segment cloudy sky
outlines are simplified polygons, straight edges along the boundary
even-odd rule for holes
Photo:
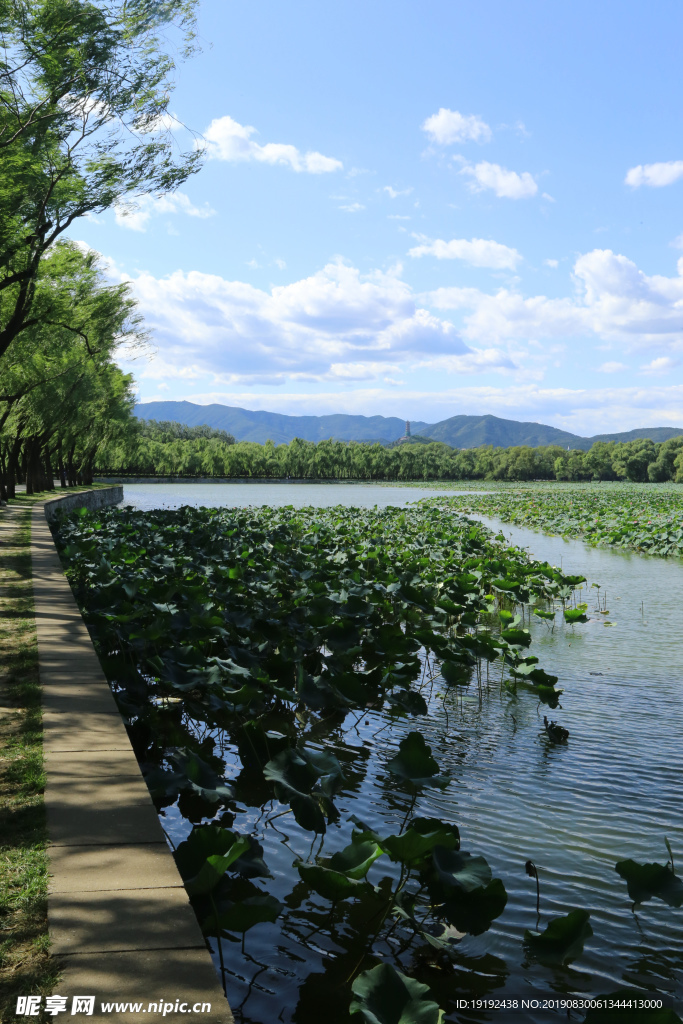
[[[204,148],[205,166],[177,194],[79,223],[77,237],[111,260],[112,273],[129,277],[154,335],[155,356],[134,363],[141,401],[166,398],[296,413],[353,412],[435,421],[462,412],[550,422],[582,434],[647,425],[683,426],[683,71],[680,55],[683,9],[677,0],[648,4],[626,0],[472,0],[348,0],[343,3],[200,0],[200,56],[182,68],[172,103],[179,145]]]

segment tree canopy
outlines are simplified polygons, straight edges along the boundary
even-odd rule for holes
[[[0,292],[3,296],[0,323],[0,358],[4,357],[15,337],[49,319],[62,325],[63,307],[50,305],[58,297],[39,270],[55,243],[79,217],[132,201],[144,194],[161,195],[176,188],[199,167],[200,151],[177,152],[168,107],[177,60],[193,50],[195,0],[0,0]]]
[[[110,284],[103,275],[96,252],[84,252],[74,244],[62,240],[54,245],[39,267],[39,292],[50,296],[49,307],[69,310],[69,324],[41,318],[15,337],[0,365],[0,496],[13,496],[17,480],[26,481],[28,492],[53,486],[53,471],[57,469],[64,485],[89,482],[98,446],[132,429],[132,378],[122,373],[113,360],[120,343],[143,345],[147,336],[127,284]],[[5,298],[0,292],[0,312]]]

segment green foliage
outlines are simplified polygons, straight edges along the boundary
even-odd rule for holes
[[[146,775],[147,784],[152,794],[158,796],[176,796],[184,790],[188,790],[213,803],[230,801],[235,796],[233,792],[199,756],[196,752],[183,748],[167,750],[166,759],[172,767],[169,771],[155,765]]]
[[[618,547],[661,556],[683,556],[683,494],[672,488],[663,489],[646,485],[632,486],[616,484],[557,490],[541,489],[512,490],[479,496],[473,495],[450,497],[446,500],[448,506],[466,514],[471,513],[493,516],[515,525],[572,538],[579,537],[590,544]],[[683,480],[683,445],[680,450],[681,479]],[[567,609],[564,617],[571,622],[574,610]],[[433,499],[440,504],[445,504],[444,499]],[[573,621],[586,621],[577,616]]]
[[[331,797],[342,787],[344,778],[339,762],[332,754],[304,748],[287,748],[264,766],[264,778],[274,783],[274,790],[279,799],[289,802],[296,819],[303,828],[318,833],[326,832],[326,821],[337,820],[338,816]]]
[[[444,823],[440,819],[424,818],[412,818],[408,828],[399,836],[393,835],[379,840],[381,847],[391,858],[404,864],[421,866],[437,846],[444,850],[458,850],[460,843],[460,836],[457,826]]]
[[[236,901],[224,900],[213,910],[203,918],[202,925],[204,933],[208,935],[220,935],[226,932],[232,932],[243,933],[258,924],[268,922],[272,923],[276,920],[282,911],[283,907],[279,901],[269,894],[263,893],[257,893],[240,899]]]
[[[354,878],[349,874],[323,866],[296,861],[295,865],[301,877],[313,890],[324,898],[334,902],[356,896],[359,889],[363,887],[365,883]]]
[[[382,854],[383,850],[377,843],[354,838],[351,844],[333,855],[329,863],[331,869],[344,873],[348,877],[354,879],[364,878],[372,865]]]
[[[98,469],[105,474],[281,479],[436,480],[536,481],[543,480],[683,480],[683,436],[656,444],[642,439],[623,443],[597,443],[588,451],[566,452],[556,446],[452,448],[436,439],[425,439],[425,443],[388,446],[378,442],[323,440],[317,442],[298,438],[279,445],[270,440],[263,444],[241,439],[236,445],[208,433],[209,428],[189,428],[170,423],[151,425],[148,420],[138,433],[102,447],[98,455]],[[634,459],[644,461],[644,470],[635,476],[628,471]],[[191,430],[202,430],[202,435],[190,434]]]
[[[398,972],[390,964],[381,964],[376,967],[359,975],[352,986],[354,997],[350,1007],[350,1015],[360,1014],[368,1024],[442,1024],[445,1014],[430,997],[429,987]]]
[[[627,883],[628,893],[633,902],[639,904],[654,898],[659,898],[669,906],[677,908],[683,906],[683,882],[668,865],[662,865],[654,863],[639,864],[630,859],[618,862],[614,867],[617,872]]]
[[[395,723],[397,709],[428,710],[432,697],[424,676],[428,658],[435,674],[455,664],[463,687],[480,686],[482,663],[504,657],[503,671],[528,664],[542,672],[526,647],[491,631],[503,610],[491,596],[495,581],[507,581],[500,602],[551,601],[557,588],[572,593],[568,578],[498,539],[475,523],[425,505],[400,509],[185,509],[142,513],[124,507],[63,517],[57,524],[57,539],[70,579],[140,756],[158,808],[173,806],[190,832],[175,854],[204,934],[229,936],[278,917],[314,894],[334,905],[319,928],[332,930],[338,914],[361,914],[369,956],[376,938],[397,931],[406,950],[415,941],[431,955],[450,956],[454,935],[483,933],[504,909],[508,894],[483,857],[461,852],[458,826],[441,819],[406,815],[390,836],[356,820],[355,832],[328,855],[308,849],[312,832],[336,842],[340,806],[359,783],[359,768],[338,738],[369,711],[387,710],[387,723]],[[376,784],[390,805],[416,799],[423,787],[448,785],[422,733],[412,729],[393,746]],[[231,827],[242,806],[258,808],[284,827],[292,853],[291,890],[284,906],[267,891],[269,874],[256,836]],[[416,1012],[439,1015],[438,1008],[419,999]],[[409,992],[396,1019],[415,1010]],[[517,639],[517,616],[503,617]]]
[[[493,920],[502,913],[507,903],[507,894],[501,879],[492,879],[492,872],[485,858],[457,850],[436,846],[432,853],[432,867],[426,873],[431,901],[438,906],[438,914],[463,933],[480,934],[489,928]]]
[[[21,333],[37,322],[58,321],[59,305],[53,308],[40,283],[41,265],[58,239],[80,216],[129,203],[145,193],[159,195],[174,189],[200,165],[200,151],[177,155],[175,141],[166,124],[175,68],[165,33],[177,29],[191,44],[195,0],[52,0],[11,0],[0,5],[0,291],[3,301],[0,323],[0,358]]]
[[[412,787],[433,786],[444,788],[448,783],[449,779],[438,777],[439,767],[431,754],[431,749],[426,743],[421,733],[415,731],[410,733],[400,742],[398,754],[390,760],[387,766],[390,772]]]
[[[212,824],[193,829],[188,838],[178,846],[175,852],[175,859],[183,879],[187,881],[198,876],[210,858],[227,857],[227,862],[223,867],[220,877],[230,868],[246,877],[269,877],[269,872],[262,858],[262,849],[251,837],[238,835],[228,829]]]
[[[584,623],[588,621],[588,617],[585,613],[587,606],[586,604],[581,604],[574,608],[570,608],[564,609],[564,617],[565,621],[572,625],[579,623]]]
[[[51,488],[54,474],[68,484],[91,482],[95,452],[103,441],[124,435],[132,423],[132,377],[122,374],[114,362],[114,354],[124,335],[130,345],[144,343],[145,333],[127,284],[112,286],[105,280],[96,253],[83,253],[73,243],[59,242],[42,262],[37,280],[40,288],[33,307],[37,319],[14,339],[5,358],[0,361],[0,496],[13,497],[16,483],[25,481],[28,493]],[[7,309],[7,295],[0,290],[0,322]]]
[[[564,916],[552,919],[543,932],[527,930],[524,934],[524,943],[529,952],[540,962],[550,966],[567,964],[582,954],[585,941],[594,934],[589,922],[590,914],[586,911],[577,909]]]

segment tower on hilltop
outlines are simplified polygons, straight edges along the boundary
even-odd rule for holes
[[[410,421],[406,420],[406,425],[405,436],[410,438],[411,434],[410,425]]]

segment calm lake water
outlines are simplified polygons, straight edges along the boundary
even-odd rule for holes
[[[542,732],[543,709],[529,693],[501,697],[496,677],[480,705],[475,693],[431,695],[429,716],[406,721],[370,711],[355,727],[321,729],[320,742],[335,750],[351,782],[337,800],[342,820],[325,836],[325,854],[344,847],[350,838],[349,816],[353,813],[387,834],[398,828],[408,805],[387,785],[385,755],[410,728],[420,728],[452,783],[446,791],[428,790],[419,798],[415,813],[447,818],[459,823],[463,849],[484,854],[509,893],[508,907],[487,933],[461,940],[455,975],[434,969],[427,979],[451,1021],[520,1019],[501,1014],[460,1014],[453,1001],[462,993],[496,998],[608,993],[625,986],[673,995],[680,1014],[683,991],[683,913],[654,899],[633,914],[624,882],[613,869],[619,859],[666,863],[665,835],[671,843],[679,874],[683,858],[683,563],[583,545],[484,520],[541,559],[588,577],[589,622],[572,628],[559,622],[553,630],[532,616],[533,648],[543,668],[559,676],[562,706],[548,714],[571,731],[567,746],[550,746]],[[289,905],[277,925],[258,925],[247,937],[247,960],[236,945],[225,941],[229,999],[238,1021],[318,1023],[322,1006],[327,1024],[343,1021],[325,995],[357,959],[351,915],[343,909],[331,934],[317,929],[327,917],[325,901],[293,892],[292,852],[307,856],[311,837],[285,817],[267,826],[259,809],[240,808],[235,826],[258,834],[275,879],[268,890]],[[334,485],[126,485],[125,501],[142,508],[191,504],[397,505],[423,496],[413,488]],[[536,928],[535,883],[523,871],[528,858],[538,866],[541,888],[541,929],[550,917],[579,907],[590,911],[594,934],[573,966],[555,970],[528,962],[521,944],[524,928]],[[177,845],[192,827],[174,808],[166,808],[162,822]],[[231,764],[230,738],[216,735],[217,747]],[[566,1019],[566,1015],[531,1014],[526,1019],[542,1021]],[[597,596],[605,600],[609,615],[597,614]]]
[[[436,489],[349,483],[299,483],[274,482],[270,483],[155,483],[149,484],[133,483],[124,485],[124,504],[143,510],[158,508],[178,508],[184,505],[212,507],[261,505],[280,506],[294,505],[295,509],[308,506],[327,507],[336,505],[365,507],[399,505],[425,497],[437,496],[444,493]]]

